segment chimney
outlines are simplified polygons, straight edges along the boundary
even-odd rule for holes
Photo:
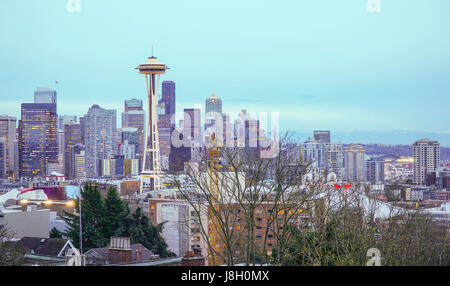
[[[202,256],[201,252],[201,248],[195,248],[194,251],[194,256],[198,256],[196,257]]]
[[[130,238],[128,237],[111,237],[111,240],[109,250],[108,260],[109,264],[131,263],[132,261],[132,251],[130,245]]]
[[[194,251],[187,251],[181,262],[181,266],[205,266],[205,259],[201,254],[201,249],[199,248],[195,248]]]
[[[138,261],[142,261],[142,248],[138,248],[140,249],[136,249],[136,253],[135,260]]]

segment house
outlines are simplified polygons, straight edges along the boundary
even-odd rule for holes
[[[30,237],[24,237],[16,242],[24,249],[25,253],[25,257],[28,263],[32,265],[52,266],[59,265],[64,265],[65,261],[65,256],[68,250],[77,250],[69,239],[52,238]]]
[[[120,237],[111,237],[111,242],[109,247],[91,249],[85,253],[86,259],[86,265],[100,265],[123,264],[130,264],[149,261],[159,259],[159,255],[156,255],[141,244],[140,243],[134,244],[130,244],[130,238]]]

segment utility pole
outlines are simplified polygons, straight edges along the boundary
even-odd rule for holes
[[[82,199],[82,195],[81,180],[79,183],[79,231],[80,249],[80,255],[83,255],[83,245],[82,238],[83,240],[82,233],[82,216],[81,207]]]

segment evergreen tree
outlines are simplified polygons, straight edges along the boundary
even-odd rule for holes
[[[161,258],[173,256],[175,255],[167,249],[168,245],[164,240],[161,235],[163,227],[163,223],[156,226],[151,223],[146,215],[142,211],[139,207],[132,215],[127,205],[126,210],[121,216],[122,224],[120,228],[116,231],[116,235],[124,237],[130,237],[132,243],[140,243],[154,253],[160,255]]]
[[[109,240],[111,236],[114,236],[117,229],[119,229],[121,225],[121,214],[125,212],[126,208],[125,204],[118,194],[116,188],[110,187],[107,193],[107,195],[104,201],[104,205],[105,211],[103,218],[103,237],[107,240]]]
[[[108,240],[103,236],[102,229],[104,229],[103,222],[104,214],[105,212],[103,203],[100,192],[97,186],[93,186],[85,183],[84,190],[80,192],[81,198],[82,229],[83,239],[83,250],[105,246]],[[72,214],[65,212],[65,216],[63,218],[68,226],[65,235],[70,238],[76,247],[79,247],[79,214]],[[75,208],[78,212],[80,200],[77,198]]]
[[[53,227],[50,232],[49,235],[50,238],[63,238],[63,233],[59,231],[56,227]]]

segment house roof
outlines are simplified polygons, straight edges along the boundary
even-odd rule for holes
[[[28,251],[34,254],[52,256],[58,256],[62,255],[62,251],[68,243],[69,245],[70,243],[69,239],[51,238],[29,237],[24,237],[19,241],[21,245]]]
[[[140,261],[150,261],[154,255],[154,253],[141,244],[139,242],[138,244],[134,244],[130,245],[132,256],[132,263]],[[85,255],[90,256],[94,258],[106,261],[109,257],[109,248],[105,247],[103,248],[97,248],[91,249],[85,253]],[[140,253],[141,259],[137,259],[137,256],[140,251]],[[109,261],[109,263],[116,263],[116,261]]]

